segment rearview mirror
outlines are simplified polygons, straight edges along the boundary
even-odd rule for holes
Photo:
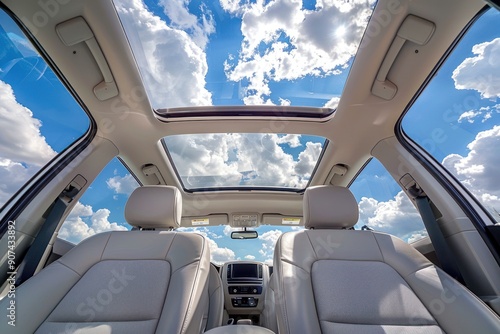
[[[258,235],[257,231],[233,231],[231,234],[231,238],[234,239],[254,239],[258,237]]]

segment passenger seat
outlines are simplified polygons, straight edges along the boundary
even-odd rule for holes
[[[198,334],[204,331],[208,304],[202,297],[208,286],[210,259],[208,244],[202,236],[192,233],[152,231],[120,231],[97,234],[83,241],[62,257],[19,286],[16,292],[16,327],[10,327],[6,321],[0,321],[0,333],[167,333],[171,334],[184,333]],[[126,219],[132,225],[144,228],[174,228],[179,225],[181,216],[181,197],[177,188],[165,186],[145,186],[136,189],[131,195],[125,210]],[[0,302],[0,308],[7,309],[8,298]]]
[[[306,230],[298,232],[289,232],[282,235],[276,244],[274,261],[275,301],[279,334],[328,333],[483,333],[500,333],[500,319],[478,298],[402,240],[387,234],[369,231],[347,230],[358,221],[358,207],[355,199],[347,188],[331,186],[315,186],[305,190],[303,212]]]

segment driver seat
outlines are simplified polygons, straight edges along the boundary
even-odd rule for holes
[[[210,265],[209,246],[204,237],[198,234],[167,231],[146,230],[142,231],[117,231],[97,234],[83,241],[59,259],[45,268],[18,287],[16,293],[16,315],[18,320],[15,327],[10,326],[7,321],[0,321],[0,333],[148,333],[199,334],[205,330],[208,301],[204,296],[207,290]],[[181,197],[178,188],[166,186],[144,186],[133,191],[126,205],[125,216],[131,225],[153,228],[173,228],[179,226],[181,215]],[[10,299],[4,298],[0,303],[0,307],[5,311]]]

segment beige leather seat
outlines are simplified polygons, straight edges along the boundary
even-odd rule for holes
[[[209,305],[209,309],[206,327],[206,330],[209,330],[218,327],[222,325],[223,318],[224,302],[224,294],[222,286],[222,280],[220,274],[217,270],[214,265],[210,265],[209,280],[208,293]]]
[[[500,319],[483,303],[465,288],[400,239],[386,234],[367,231],[341,230],[355,225],[358,218],[358,206],[353,196],[347,188],[328,186],[320,186],[307,189],[304,196],[304,219],[307,230],[282,234],[275,247],[274,272],[276,287],[275,296],[279,333],[412,333],[500,333]]]
[[[202,236],[195,234],[164,231],[121,231],[98,234],[83,241],[58,260],[18,287],[16,298],[16,327],[9,326],[6,321],[0,321],[0,333],[177,333],[201,333],[204,329],[209,304],[202,302],[202,297],[207,288],[210,263],[208,244]],[[177,188],[164,186],[149,186],[135,189],[126,206],[125,215],[130,224],[147,228],[173,228],[179,225],[181,213],[181,198]],[[4,299],[0,307],[6,310],[8,300]]]
[[[275,274],[273,273],[270,278],[265,294],[264,308],[262,312],[262,326],[267,328],[276,333],[278,333],[278,327],[276,315],[275,291],[276,287],[275,288],[276,283]]]
[[[222,325],[223,312],[224,308],[224,293],[222,287],[222,280],[218,271],[213,265],[209,266],[208,284],[202,296],[201,303],[208,304],[208,308],[204,314],[205,320],[204,326],[206,331]],[[129,199],[129,203],[126,209],[127,219],[134,228],[136,230],[154,230],[158,231],[163,230],[171,230],[177,227],[180,224],[153,224],[148,220],[143,219],[142,215],[136,215],[135,213],[141,211],[142,202],[134,202]],[[182,209],[180,205],[177,205],[177,213],[180,217]],[[179,197],[174,200],[174,202],[181,202],[180,194],[176,191]],[[157,186],[151,186],[149,187],[141,187],[144,189],[153,189]],[[150,192],[150,190],[143,190],[146,192]],[[160,217],[154,218],[159,219]],[[138,207],[135,206],[136,203]]]

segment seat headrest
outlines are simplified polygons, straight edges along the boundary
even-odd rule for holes
[[[348,188],[336,186],[316,186],[307,188],[304,194],[303,205],[303,209],[304,223],[306,228],[324,229],[331,229],[350,228],[356,224],[359,216],[359,212],[357,203],[352,193]]]
[[[176,187],[160,185],[144,186],[135,189],[130,196],[125,207],[125,217],[128,223],[134,227],[151,228],[176,228],[180,226],[182,210],[182,198],[180,192]]]

